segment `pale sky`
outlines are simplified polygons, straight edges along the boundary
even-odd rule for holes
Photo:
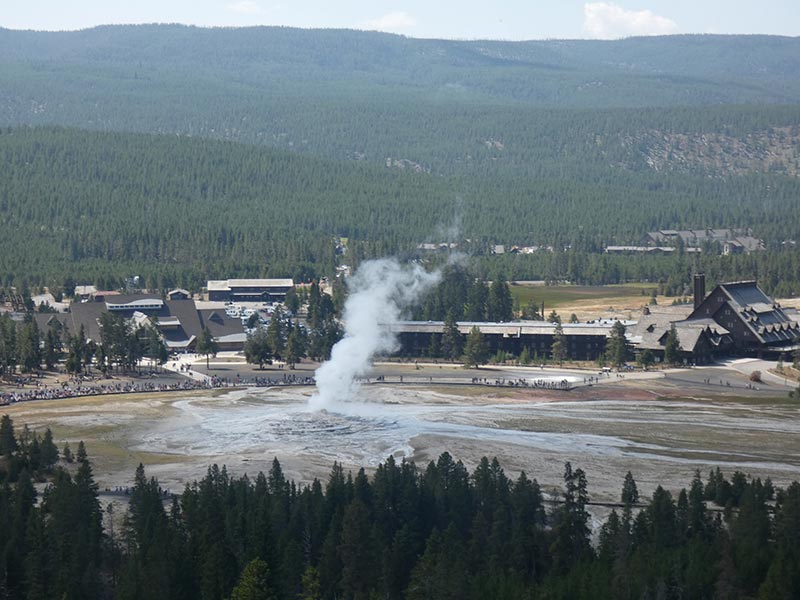
[[[757,33],[800,36],[800,0],[628,0],[606,1],[553,0],[25,0],[0,0],[0,27],[15,29],[74,30],[102,24],[139,23],[179,23],[203,26],[245,26],[266,25],[377,30],[403,34],[411,37],[472,39],[479,38],[515,40],[561,38],[611,38],[678,33]]]

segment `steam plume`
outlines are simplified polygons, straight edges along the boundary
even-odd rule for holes
[[[311,407],[315,409],[325,408],[335,403],[350,400],[359,389],[359,378],[366,375],[375,355],[390,353],[397,349],[399,343],[389,327],[399,321],[404,311],[420,299],[440,278],[439,272],[429,273],[418,265],[404,266],[393,259],[379,259],[363,263],[348,282],[350,293],[344,308],[345,335],[332,349],[331,358],[316,370],[317,393],[310,400]]]

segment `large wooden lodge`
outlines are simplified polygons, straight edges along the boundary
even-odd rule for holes
[[[770,358],[787,358],[800,347],[800,325],[797,311],[784,309],[762,291],[754,280],[719,284],[706,296],[704,275],[695,275],[694,305],[646,307],[638,320],[624,323],[628,342],[634,352],[651,351],[658,361],[663,358],[667,337],[672,327],[676,330],[684,360],[688,363],[703,364],[725,356],[752,356]],[[170,351],[191,351],[201,331],[206,327],[224,350],[241,350],[247,337],[241,317],[229,314],[227,297],[243,300],[282,299],[293,282],[289,280],[227,280],[209,282],[209,302],[195,302],[185,290],[175,290],[163,298],[156,294],[121,295],[114,292],[96,292],[82,302],[73,303],[68,313],[34,315],[43,330],[55,321],[74,332],[83,326],[88,338],[99,341],[99,315],[107,311],[157,327]],[[556,325],[542,321],[498,322],[458,322],[457,327],[464,339],[475,326],[485,337],[492,354],[500,350],[519,356],[526,348],[531,357],[551,357]],[[568,358],[575,360],[594,361],[604,353],[614,321],[601,320],[587,323],[566,323],[562,325]],[[441,340],[445,323],[438,321],[403,321],[390,326],[399,339],[399,354],[412,357],[426,356]]]

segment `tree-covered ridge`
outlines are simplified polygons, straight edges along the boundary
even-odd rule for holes
[[[0,430],[0,590],[13,598],[186,598],[365,599],[377,597],[400,600],[556,598],[587,599],[661,597],[668,598],[748,597],[791,598],[800,593],[800,483],[776,491],[771,483],[736,472],[730,480],[716,468],[704,482],[699,473],[676,497],[659,486],[648,501],[641,497],[632,474],[625,476],[619,504],[605,521],[593,545],[590,533],[590,475],[566,462],[562,489],[546,494],[537,481],[522,473],[512,480],[496,460],[482,459],[472,472],[446,452],[423,468],[389,457],[369,478],[362,468],[355,476],[335,463],[327,481],[304,486],[287,479],[276,458],[268,474],[237,477],[215,466],[171,501],[141,465],[136,472],[126,516],[109,512],[106,530],[101,528],[101,505],[83,444],[79,448],[76,468],[60,462],[39,504],[25,461],[31,460],[31,441],[17,442],[11,420],[4,416]],[[5,465],[22,464],[11,474]]]
[[[267,145],[342,160],[362,160],[383,165],[387,159],[412,161],[435,173],[467,173],[486,176],[513,171],[517,176],[540,177],[546,172],[618,167],[639,171],[666,167],[650,155],[664,154],[660,136],[686,136],[694,142],[707,135],[724,136],[723,166],[678,154],[665,166],[720,175],[731,174],[726,162],[736,162],[736,172],[765,172],[777,165],[778,172],[796,173],[797,155],[789,152],[779,161],[758,161],[758,154],[786,147],[783,129],[800,126],[797,39],[756,36],[682,36],[615,41],[469,42],[412,39],[380,33],[279,28],[203,29],[171,25],[103,27],[79,32],[46,33],[0,30],[0,125],[57,125],[90,129],[190,135]]]
[[[67,67],[70,76],[95,74],[96,81],[138,79],[144,83],[169,79],[199,80],[207,76],[257,90],[278,86],[285,91],[300,83],[336,83],[339,91],[407,89],[412,95],[440,94],[444,98],[549,106],[662,106],[696,104],[791,103],[798,97],[800,40],[767,36],[676,36],[608,41],[547,41],[513,42],[423,40],[381,33],[340,30],[304,30],[276,27],[206,29],[176,25],[101,26],[79,32],[37,32],[0,30],[0,53],[4,63],[21,69],[28,81],[57,64]]]
[[[543,108],[499,103],[493,100],[461,102],[451,86],[433,93],[421,92],[414,86],[348,89],[341,81],[297,83],[287,88],[273,81],[259,89],[200,70],[181,77],[162,72],[159,79],[143,82],[140,74],[111,74],[60,64],[42,68],[30,77],[20,65],[0,65],[0,125],[58,125],[88,129],[179,134],[259,144],[341,160],[360,160],[383,165],[388,158],[413,161],[438,174],[467,173],[485,176],[509,171],[534,178],[554,169],[562,172],[577,168],[606,170],[620,166],[637,172],[652,169],[646,154],[660,148],[659,134],[697,139],[704,135],[721,135],[732,140],[723,150],[723,157],[742,159],[736,145],[746,154],[781,147],[780,129],[800,126],[799,93],[789,106],[719,106],[610,109],[603,104],[569,108]],[[674,165],[726,175],[694,160],[686,164],[676,158]],[[744,172],[764,172],[762,161],[745,162]],[[569,102],[556,102],[553,107],[569,107]],[[767,141],[758,145],[752,134]],[[787,160],[796,166],[796,156]]]
[[[4,167],[0,185],[0,276],[3,284],[61,285],[66,275],[114,288],[127,276],[138,273],[149,287],[164,289],[179,286],[199,289],[208,278],[242,276],[292,276],[298,280],[332,272],[336,261],[334,236],[348,237],[347,263],[356,265],[362,257],[414,252],[420,241],[439,241],[443,230],[460,221],[459,238],[473,241],[461,249],[481,255],[492,243],[551,245],[557,252],[509,260],[539,273],[540,277],[519,277],[515,265],[504,269],[508,279],[541,278],[613,283],[620,278],[600,263],[621,264],[624,258],[595,256],[606,244],[635,243],[647,231],[661,228],[716,227],[752,228],[753,234],[765,239],[769,248],[786,256],[764,272],[791,270],[795,250],[780,250],[782,240],[794,239],[800,228],[800,181],[780,176],[753,175],[721,180],[671,173],[636,175],[624,170],[586,168],[560,172],[556,166],[546,167],[537,179],[501,173],[494,177],[442,176],[367,164],[326,160],[237,144],[180,137],[23,128],[0,131],[0,162]],[[674,259],[658,258],[641,264],[668,266],[647,277],[654,281],[693,264],[683,255]],[[740,257],[727,262],[744,266],[733,270],[747,278],[757,274],[742,270],[754,258]],[[709,271],[719,270],[717,258],[709,258]],[[613,268],[642,269],[640,264]]]

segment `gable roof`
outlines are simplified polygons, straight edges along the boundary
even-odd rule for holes
[[[218,339],[235,334],[244,334],[244,327],[240,318],[230,318],[224,311],[208,310],[198,310],[196,312],[200,315],[201,327],[207,327],[212,336]]]
[[[715,289],[689,316],[688,320],[698,320],[706,316],[705,311],[712,298],[718,290],[727,298],[727,304],[750,331],[759,342],[766,345],[772,345],[784,343],[794,343],[800,340],[800,325],[795,321],[776,303],[760,289],[755,281],[736,282],[719,284]],[[714,307],[712,315],[718,308]]]

